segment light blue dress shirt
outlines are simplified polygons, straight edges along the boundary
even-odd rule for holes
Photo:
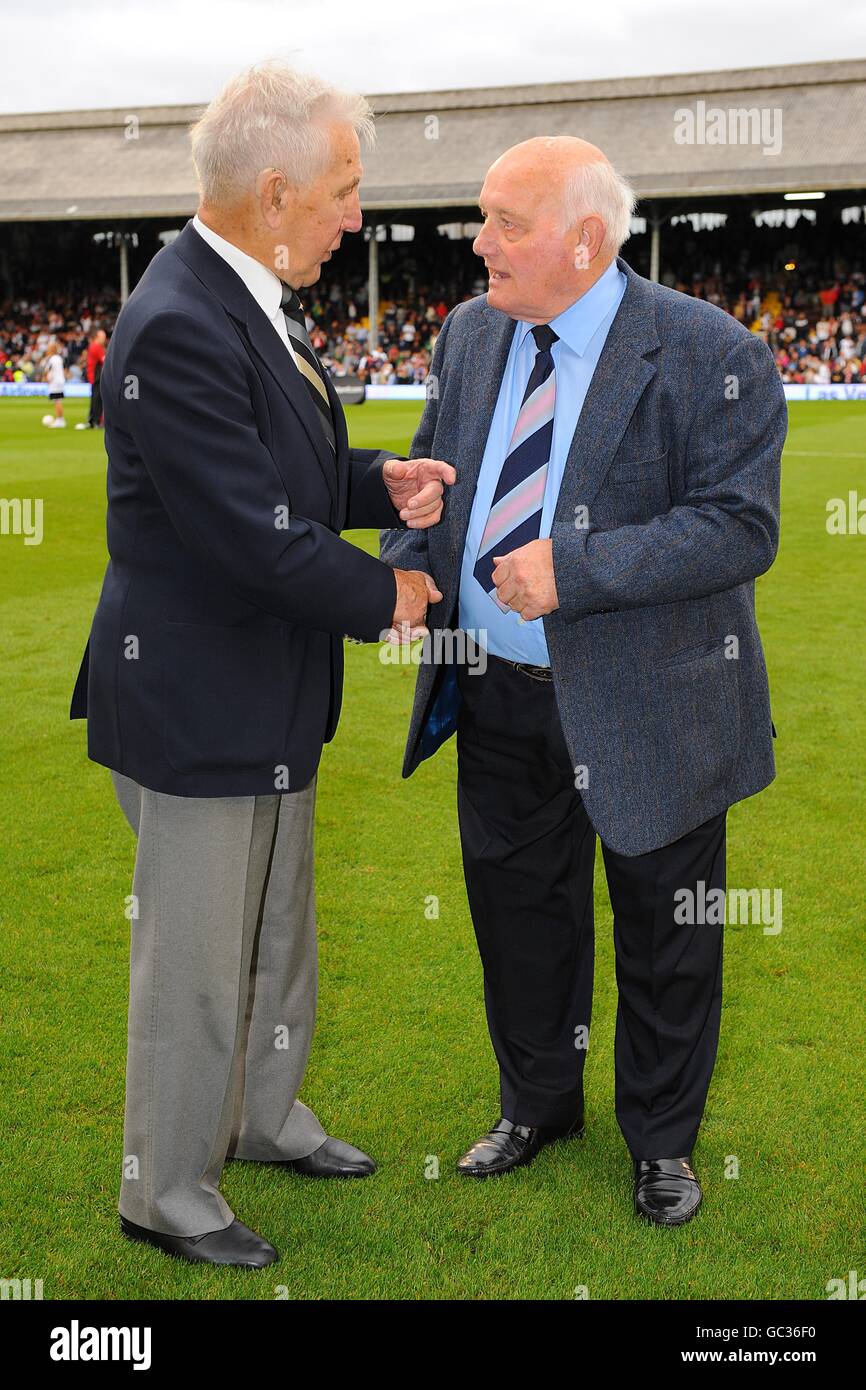
[[[471,633],[478,644],[499,657],[541,666],[551,665],[541,617],[525,623],[514,610],[504,614],[479,584],[473,572],[496,486],[537,352],[531,324],[517,320],[482,461],[464,549],[459,596],[459,627]],[[540,539],[549,537],[567,457],[592,377],[626,287],[626,278],[613,261],[588,291],[549,323],[559,340],[551,348],[556,377],[556,395],[551,456],[548,468],[540,527]]]

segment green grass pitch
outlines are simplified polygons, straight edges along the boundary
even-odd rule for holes
[[[0,1276],[43,1279],[44,1298],[274,1299],[277,1289],[294,1299],[574,1299],[584,1287],[591,1299],[824,1299],[827,1280],[866,1270],[863,1218],[864,780],[866,649],[863,630],[866,536],[827,534],[826,500],[866,492],[866,406],[839,402],[793,405],[783,473],[782,545],[776,565],[756,586],[778,736],[776,782],[729,813],[729,885],[783,888],[783,930],[770,936],[753,924],[726,927],[722,1043],[694,1162],[705,1189],[697,1220],[672,1232],[639,1224],[632,1215],[629,1159],[614,1117],[612,1059],[615,994],[611,917],[600,856],[596,876],[597,961],[593,1037],[587,1063],[587,1138],[545,1150],[532,1167],[484,1184],[458,1178],[453,1162],[497,1117],[497,1078],[484,1020],[481,974],[463,887],[456,822],[454,740],[405,783],[399,776],[415,667],[381,665],[376,646],[348,645],[344,717],[320,769],[317,815],[317,887],[321,970],[317,1032],[303,1096],[330,1131],[372,1152],[381,1167],[361,1182],[318,1182],[253,1164],[228,1164],[222,1187],[237,1216],[275,1242],[282,1262],[261,1273],[188,1266],[121,1239],[117,1222],[125,1059],[128,926],[123,909],[131,881],[135,845],[113,796],[109,773],[86,759],[84,725],[67,721],[68,702],[105,565],[103,433],[44,430],[42,401],[1,400],[0,496],[44,498],[44,540],[26,548],[20,536],[0,535],[3,664],[0,852],[3,1033]],[[374,403],[348,410],[352,442],[405,451],[421,406]],[[86,402],[67,402],[70,424],[84,417]],[[350,539],[372,551],[376,535],[354,532]],[[430,894],[439,898],[438,920],[424,914]]]

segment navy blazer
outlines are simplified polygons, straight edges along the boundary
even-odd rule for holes
[[[755,580],[771,566],[778,549],[780,462],[788,424],[784,392],[769,346],[724,311],[710,304],[648,281],[617,256],[628,283],[588,390],[569,452],[550,535],[559,607],[543,618],[560,720],[586,811],[604,843],[624,855],[638,855],[670,843],[734,803],[767,787],[775,775],[768,679],[755,611]],[[514,319],[490,306],[484,294],[451,310],[437,339],[431,375],[434,382],[410,454],[444,459],[456,466],[457,482],[446,493],[442,519],[434,529],[383,531],[380,552],[391,564],[430,573],[444,596],[428,613],[429,638],[420,664],[402,774],[407,777],[455,731],[459,705],[454,663],[461,563],[476,484],[514,330]]]
[[[324,437],[307,387],[268,319],[235,271],[198,235],[190,220],[175,241],[157,253],[119,315],[101,378],[108,463],[107,545],[110,556],[69,714],[87,719],[89,757],[151,789],[178,795],[212,797],[300,790],[313,778],[325,743],[336,731],[341,701],[343,635],[373,641],[391,624],[397,592],[393,569],[339,537],[345,527],[401,526],[382,479],[383,451],[349,449],[343,411],[329,381],[337,440],[336,461]]]

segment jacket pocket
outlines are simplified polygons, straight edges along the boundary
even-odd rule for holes
[[[188,773],[272,767],[285,758],[289,696],[286,679],[285,634],[278,628],[257,629],[177,623],[167,623],[164,632],[163,689],[163,740],[166,759],[175,772]]]
[[[680,778],[688,777],[696,788],[718,788],[726,785],[735,768],[740,749],[741,721],[738,662],[725,657],[725,640],[712,639],[702,644],[682,650],[656,667],[657,686],[655,699],[661,737],[680,750]]]
[[[640,457],[616,459],[607,473],[606,481],[614,484],[635,481],[653,480],[657,478],[667,480],[667,461],[669,449],[649,457]]]
[[[679,650],[657,663],[659,666],[666,667],[682,664],[724,651],[727,639],[714,637],[691,646]]]

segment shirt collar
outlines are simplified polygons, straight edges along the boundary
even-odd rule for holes
[[[197,213],[193,218],[193,225],[198,233],[236,272],[270,320],[274,320],[280,307],[283,289],[283,283],[275,272],[218,234],[200,220]]]
[[[615,258],[591,288],[548,324],[561,340],[579,356],[583,356],[596,332],[616,301],[620,288],[619,270]],[[519,347],[523,346],[526,337],[534,325],[519,319]]]

